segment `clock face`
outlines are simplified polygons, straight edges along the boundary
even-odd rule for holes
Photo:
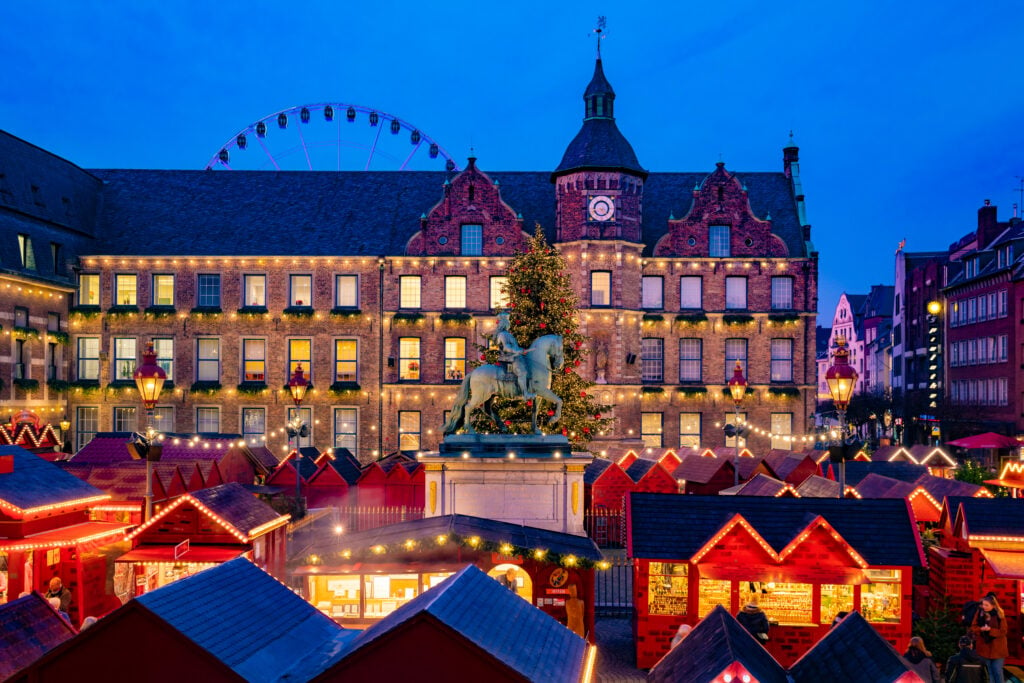
[[[593,196],[589,201],[588,209],[590,218],[597,221],[608,221],[613,219],[615,209],[613,200],[610,196]]]

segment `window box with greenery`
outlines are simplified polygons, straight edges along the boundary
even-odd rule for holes
[[[473,318],[472,314],[465,312],[448,312],[440,314],[440,320],[444,323],[460,325],[458,324],[469,324],[472,322]]]
[[[706,386],[692,385],[681,385],[676,388],[676,393],[685,398],[703,398],[707,396],[708,390]]]
[[[800,315],[794,311],[790,313],[777,313],[769,314],[768,319],[769,322],[774,325],[783,325],[799,323],[800,319]]]
[[[269,313],[267,306],[243,306],[236,311],[239,316],[254,318],[263,316],[267,316]]]
[[[361,309],[346,307],[333,307],[330,312],[331,316],[344,319],[357,319],[361,317],[362,313]]]
[[[35,379],[23,378],[16,378],[12,380],[14,386],[22,391],[29,392],[37,390],[39,387],[39,381]]]
[[[221,391],[222,385],[217,381],[195,381],[191,386],[189,390],[189,394],[194,394],[213,395]]]
[[[81,318],[91,318],[98,317],[103,314],[99,305],[81,305],[79,306],[74,306],[69,309],[69,313],[73,316]]]
[[[269,391],[268,385],[264,382],[256,381],[246,381],[237,385],[237,390],[240,395],[247,395],[251,396],[264,394]]]
[[[752,324],[755,320],[753,315],[747,314],[724,314],[722,320],[724,325],[733,326],[742,326]]]
[[[131,379],[118,379],[120,380],[111,381],[106,387],[107,392],[118,393],[135,388],[135,382]]]
[[[72,390],[86,394],[96,392],[101,388],[98,380],[74,380],[69,383]]]
[[[138,314],[139,310],[138,306],[132,305],[115,305],[106,310],[106,315],[109,317],[129,317]]]
[[[70,337],[68,333],[61,331],[47,331],[47,335],[48,341],[55,343],[62,346],[67,346],[70,342]]]
[[[414,324],[424,320],[424,314],[420,312],[398,312],[393,317],[393,322],[401,324]]]
[[[800,391],[797,387],[791,386],[774,386],[769,388],[768,391],[770,395],[778,398],[791,399],[800,398]]]
[[[361,391],[361,386],[359,383],[351,381],[339,381],[332,384],[329,389],[330,393],[335,396],[343,396],[356,394]]]
[[[303,318],[310,318],[314,316],[314,310],[312,306],[289,306],[284,309],[282,313],[284,317]]]
[[[160,305],[154,305],[144,309],[144,315],[148,318],[156,319],[165,318],[171,318],[176,317],[177,312],[174,306]]]
[[[222,309],[218,306],[198,306],[190,309],[190,315],[199,318],[212,318],[222,316]]]
[[[65,393],[69,391],[71,387],[71,382],[59,379],[51,379],[46,382],[47,387],[52,391],[58,393]]]
[[[675,320],[677,322],[686,325],[697,325],[706,323],[708,319],[706,314],[703,312],[687,312],[676,315]]]
[[[651,322],[651,323],[664,321],[664,317],[662,314],[652,313],[644,313],[643,316],[643,321],[646,322]]]
[[[644,386],[641,390],[641,394],[664,394],[664,388],[660,386]]]
[[[11,335],[14,339],[29,340],[35,340],[40,338],[40,332],[34,328],[30,327],[13,326],[11,331]]]

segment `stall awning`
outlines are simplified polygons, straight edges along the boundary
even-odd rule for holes
[[[859,584],[868,583],[862,570],[855,567],[830,567],[826,569],[807,568],[803,570],[789,566],[769,565],[746,565],[724,566],[711,563],[696,565],[700,577],[709,579],[787,583],[816,583]]]
[[[1004,487],[1009,488],[1024,489],[1024,480],[1018,479],[993,479],[991,480],[986,480],[982,483],[989,485]]]
[[[162,546],[139,547],[117,558],[115,562],[152,563],[157,562],[180,563],[194,563],[198,562],[211,563],[223,563],[249,552],[246,548],[237,546],[191,546],[188,551],[179,557],[175,559],[175,545]]]
[[[1024,552],[1003,551],[982,549],[981,553],[996,575],[1001,578],[1016,579],[1024,579]]]
[[[133,526],[129,524],[105,522],[87,522],[47,531],[20,539],[0,539],[0,551],[7,552],[65,547],[84,544],[93,544],[102,545],[122,540],[125,532]]]

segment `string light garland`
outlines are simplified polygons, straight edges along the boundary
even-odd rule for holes
[[[72,500],[29,508],[22,508],[0,498],[0,508],[7,510],[16,515],[23,518],[31,515],[74,507],[89,506],[90,504],[112,499],[110,494],[102,494],[102,495]]]
[[[176,509],[186,503],[191,503],[201,512],[220,525],[229,533],[243,543],[250,543],[256,538],[273,529],[287,524],[291,519],[290,515],[282,515],[268,522],[251,529],[247,534],[242,532],[229,522],[189,494],[185,494],[155,515],[147,522],[125,536],[125,540],[132,540]]]

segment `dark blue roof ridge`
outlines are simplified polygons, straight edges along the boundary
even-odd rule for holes
[[[817,683],[830,680],[840,680],[852,683],[876,683],[880,681],[895,681],[912,669],[889,642],[856,611],[852,611],[830,630],[791,666],[790,674],[794,683]],[[851,662],[857,662],[858,666],[851,666]]]
[[[0,474],[0,499],[23,510],[47,505],[103,496],[105,492],[85,482],[56,464],[50,462],[19,446],[0,446],[0,455],[13,456],[13,472]]]
[[[595,66],[593,75],[584,93],[584,97],[591,95],[605,93],[614,96],[614,91],[603,70],[603,61],[599,56],[595,62]]]

